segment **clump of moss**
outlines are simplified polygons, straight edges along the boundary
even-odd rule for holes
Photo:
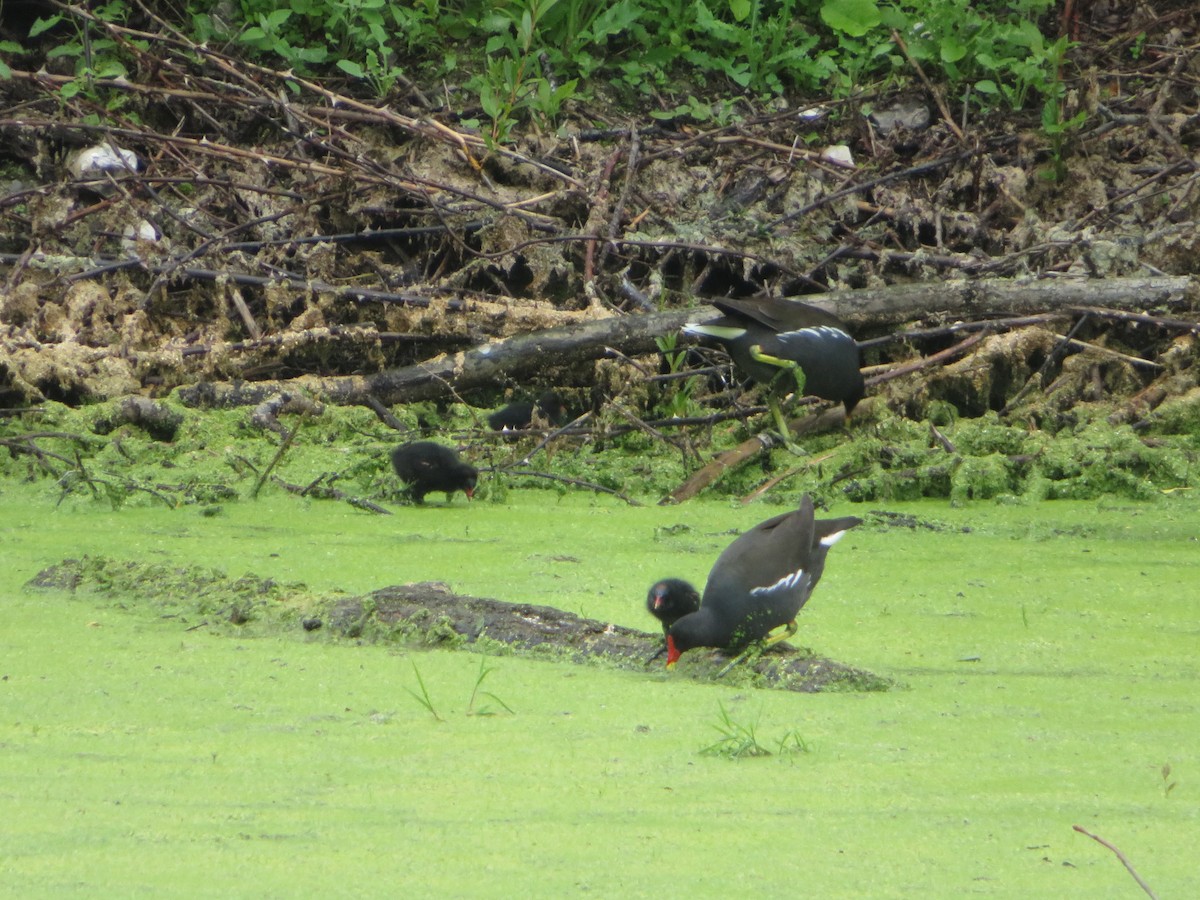
[[[1182,395],[1166,401],[1159,406],[1148,420],[1150,434],[1181,435],[1192,439],[1193,445],[1200,444],[1200,388],[1195,388]]]
[[[999,453],[992,453],[987,455],[962,458],[951,479],[950,498],[955,504],[970,500],[992,499],[1002,494],[1017,492],[1017,481],[1007,456]]]

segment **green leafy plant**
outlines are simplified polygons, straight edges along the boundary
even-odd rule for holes
[[[325,46],[304,46],[299,43],[302,39],[302,32],[293,22],[294,8],[272,8],[257,14],[252,25],[241,33],[240,42],[264,54],[274,54],[296,69],[307,70],[313,65],[325,62],[330,54]]]
[[[650,114],[652,118],[663,120],[672,120],[686,118],[698,123],[711,123],[719,127],[731,124],[736,118],[737,101],[726,98],[720,98],[710,101],[701,100],[690,93],[686,99],[674,107],[663,110],[652,110]]]
[[[198,42],[235,35],[245,51],[278,59],[299,73],[335,66],[384,97],[411,67],[463,73],[462,82],[478,96],[487,139],[494,145],[509,140],[517,123],[551,124],[567,101],[597,82],[663,97],[659,117],[729,124],[746,101],[801,90],[845,95],[888,79],[911,77],[911,65],[897,47],[892,33],[902,35],[908,53],[930,77],[961,87],[979,107],[1025,108],[1033,101],[1048,103],[1043,119],[1045,132],[1059,148],[1078,121],[1061,113],[1064,41],[1047,40],[1036,23],[1053,9],[1053,0],[1019,0],[965,4],[950,0],[782,0],[771,5],[750,0],[513,0],[501,3],[374,0],[297,0],[282,7],[271,0],[243,0],[222,20],[198,9],[191,13],[192,38]],[[78,79],[63,90],[66,98],[91,87],[89,79],[126,76],[123,48],[94,24],[125,21],[128,0],[114,0],[93,8],[91,21],[66,9],[37,22],[30,37],[46,35],[51,27],[67,20],[76,28],[49,51],[51,56],[75,58]]]
[[[12,41],[0,40],[0,54],[19,55],[25,51],[20,44]],[[3,58],[0,58],[0,80],[8,80],[12,78],[12,71]]]
[[[718,722],[713,726],[721,736],[719,740],[701,750],[702,755],[738,759],[769,756],[777,754],[781,756],[798,753],[808,753],[811,748],[794,728],[775,741],[775,751],[770,750],[760,742],[757,736],[757,720],[748,724],[737,722],[730,715],[723,704],[719,704]]]
[[[695,392],[700,382],[699,375],[688,378],[673,379],[664,383],[663,393],[657,405],[660,412],[665,418],[683,418],[697,414],[698,405],[695,399]],[[685,369],[687,354],[685,350],[677,350],[678,336],[672,333],[655,338],[656,344],[668,366],[669,374],[676,375]]]
[[[1036,24],[1037,18],[1052,8],[1052,0],[1020,0],[1007,4],[962,4],[938,0],[910,0],[881,8],[880,25],[903,36],[908,54],[933,74],[939,73],[953,85],[966,83],[982,107],[998,102],[1012,109],[1025,109],[1033,94],[1052,94],[1067,42],[1048,42]]]
[[[1082,109],[1069,118],[1065,118],[1064,106],[1067,92],[1060,75],[1067,46],[1065,36],[1049,45],[1047,59],[1052,62],[1055,75],[1052,81],[1041,87],[1041,92],[1044,98],[1041,117],[1043,134],[1048,138],[1052,166],[1043,176],[1061,183],[1066,177],[1065,145],[1070,136],[1079,130],[1086,120],[1087,114]]]
[[[71,16],[65,13],[58,13],[48,17],[36,19],[30,30],[30,38],[38,37],[64,22],[71,25],[73,33],[46,53],[47,59],[68,59],[73,61],[75,78],[60,88],[59,95],[65,101],[82,94],[94,102],[102,103],[104,99],[95,89],[95,81],[102,79],[127,78],[128,71],[121,57],[121,49],[116,40],[101,32],[91,19]],[[100,5],[92,9],[92,15],[101,22],[124,23],[128,15],[128,6],[121,0]],[[119,93],[111,98],[108,108],[123,104],[124,99]],[[146,42],[131,42],[131,46],[146,48]]]
[[[548,120],[557,115],[563,102],[574,96],[578,80],[574,79],[557,85],[547,77],[537,74],[536,67],[543,41],[540,31],[542,16],[557,5],[561,0],[528,0],[508,7],[503,6],[484,16],[480,23],[491,35],[486,44],[486,68],[483,75],[471,80],[467,85],[478,90],[481,108],[492,124],[486,137],[492,145],[504,143],[523,114]]]
[[[498,714],[491,707],[486,705],[476,710],[475,705],[477,697],[485,697],[495,702],[511,715],[514,711],[500,698],[492,692],[480,690],[486,677],[496,669],[487,665],[487,657],[483,656],[481,660],[480,668],[470,698],[468,706],[468,715],[485,716],[490,716]]]
[[[760,93],[783,94],[786,84],[814,87],[821,79],[824,69],[815,50],[820,42],[810,15],[806,17],[795,0],[785,0],[767,11],[767,5],[747,0],[734,0],[726,5],[727,15],[720,16],[701,0],[697,0],[694,9],[695,18],[691,28],[699,38],[683,58],[693,65],[722,74],[738,87]]]
[[[409,688],[405,688],[407,692],[417,700],[433,717],[436,721],[440,722],[444,721],[435,708],[427,688],[419,670],[414,660],[411,665],[416,676],[420,692],[419,693]]]
[[[377,97],[384,98],[390,93],[395,84],[403,75],[403,68],[395,64],[395,52],[386,44],[386,35],[373,33],[372,38],[377,46],[366,48],[363,63],[347,59],[338,60],[337,67],[353,77],[368,82]]]

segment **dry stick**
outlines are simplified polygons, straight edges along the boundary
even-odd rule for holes
[[[593,206],[604,203],[608,200],[610,193],[609,184],[616,164],[621,154],[619,149],[611,153],[600,176],[600,183],[593,198]],[[583,281],[585,285],[590,285],[594,282],[595,264],[595,250],[599,237],[595,235],[585,243]]]
[[[1169,318],[1098,307],[1069,307],[1068,311],[1080,314],[1090,314],[1098,317],[1137,324],[1145,324],[1164,328],[1189,331],[1195,334],[1200,334],[1200,322]]]
[[[615,359],[629,366],[637,371],[644,379],[649,380],[655,377],[654,373],[645,366],[637,361],[631,358],[619,350],[610,346],[604,346],[605,353],[604,358],[609,359]]]
[[[514,469],[506,469],[508,474],[542,478],[576,486],[584,487],[599,493],[606,493],[617,497],[633,507],[642,506],[639,502],[616,490],[597,484],[578,479],[530,470]]]
[[[945,254],[934,254],[924,251],[878,250],[866,247],[843,247],[838,248],[826,259],[853,259],[884,263],[893,262],[904,264],[915,263],[941,268],[957,269],[970,273],[981,270],[986,266],[995,264],[995,260],[982,260],[978,257],[956,256]]]
[[[663,433],[652,427],[616,402],[612,402],[610,406],[637,430],[641,431],[655,439],[672,447],[680,452],[684,466],[688,464],[688,450],[694,455],[697,463],[701,461],[699,453],[693,448],[686,445],[681,446],[665,436]]]
[[[229,287],[229,295],[252,340],[262,339],[262,332],[254,318],[237,285],[232,283]],[[147,291],[147,300],[151,294]]]
[[[1157,896],[1147,883],[1145,882],[1125,856],[1118,848],[1106,840],[1090,832],[1081,826],[1073,825],[1074,830],[1094,840],[1114,853],[1145,893],[1154,900],[1158,900]]]
[[[1102,346],[1060,335],[1054,335],[1078,350],[1093,351],[1101,355],[1125,362],[1133,366],[1155,370],[1161,370],[1165,367],[1158,363],[1118,352]]]
[[[907,169],[886,174],[862,183],[852,185],[819,198],[767,224],[764,229],[770,231],[797,218],[801,217],[821,207],[829,205],[843,198],[868,191],[877,186],[897,180],[923,175],[978,155],[984,152],[986,148],[981,147],[970,149],[911,167]],[[1007,137],[992,143],[997,147],[1016,142],[1016,137]]]
[[[929,424],[930,435],[947,453],[954,454],[958,452],[956,447],[935,425],[931,420]]]
[[[832,451],[821,456],[811,459],[803,465],[792,468],[779,475],[769,479],[749,494],[740,499],[741,505],[747,505],[775,486],[814,466],[829,460],[835,455]]]
[[[274,467],[279,463],[301,428],[305,423],[309,414],[309,409],[305,408],[299,420],[286,436],[274,457],[260,475],[250,494],[250,499],[256,499],[267,477]]]
[[[372,394],[368,393],[365,398],[366,405],[374,411],[378,418],[386,425],[403,434],[411,431],[408,427],[394,416],[390,410],[376,397]]]
[[[328,485],[320,486],[318,482],[326,476],[322,476],[307,486],[302,486],[286,482],[276,476],[272,480],[289,492],[305,497],[315,497],[319,499],[330,499],[344,501],[356,508],[382,515],[392,515],[391,511],[371,501],[350,495],[338,489]]]
[[[1027,316],[959,322],[933,328],[906,330],[858,342],[860,350],[883,345],[899,340],[913,339],[918,340],[949,336],[961,331],[976,331],[981,330],[1006,331],[1014,328],[1045,323],[1070,318],[1066,313],[1043,313]],[[1070,311],[1080,311],[1074,308]]]
[[[577,427],[591,417],[592,411],[588,410],[573,420],[544,437],[517,465],[526,466],[531,464],[532,457],[545,447],[555,438]]]
[[[620,230],[620,221],[628,202],[629,195],[640,164],[639,156],[641,148],[640,139],[635,129],[630,129],[630,142],[626,164],[626,170],[620,195],[612,209],[608,229],[609,241],[605,242],[600,248],[599,256],[596,265],[602,268],[613,245],[611,241],[615,238]]]
[[[1089,315],[1084,313],[1074,324],[1066,336],[1060,339],[1038,370],[1029,377],[1017,394],[1006,403],[999,413],[1001,417],[1006,416],[1020,400],[1033,389],[1036,380],[1044,387],[1044,376],[1055,363],[1065,352],[1075,335],[1088,319]]]
[[[660,501],[660,505],[682,502],[693,497],[727,471],[773,446],[776,441],[764,433],[751,438],[734,448],[722,453],[701,469],[694,473],[681,485]],[[789,431],[794,435],[826,430],[845,420],[845,414],[840,406],[788,423]]]
[[[971,335],[962,341],[933,355],[899,366],[891,370],[867,379],[867,385],[873,385],[892,380],[935,365],[939,365],[956,356],[960,355],[981,341],[990,333],[985,330]]]
[[[1169,393],[1168,389],[1157,380],[1128,400],[1125,406],[1109,415],[1108,422],[1114,425],[1132,422],[1131,427],[1137,427],[1140,422],[1144,422],[1147,415],[1164,401]]]
[[[1096,207],[1079,219],[1075,224],[1076,230],[1081,230],[1087,226],[1092,219],[1099,216],[1121,211],[1126,207],[1119,205],[1121,201],[1130,196],[1140,194],[1147,188],[1174,175],[1193,170],[1195,165],[1191,160],[1181,159],[1138,183],[1118,193],[1104,204]]]
[[[906,44],[899,32],[893,29],[891,33],[892,39],[934,99],[943,117],[944,121],[960,142],[965,141],[965,136],[954,120],[944,101],[939,90],[930,82],[919,63],[910,54]]]

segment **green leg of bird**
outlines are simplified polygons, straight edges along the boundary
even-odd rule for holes
[[[766,649],[793,636],[799,628],[795,620],[794,620],[785,625],[779,633],[773,636],[769,635],[763,639],[752,643],[714,675],[714,679],[723,677],[737,665],[744,662],[749,664],[758,659]]]
[[[736,666],[743,663],[750,664],[760,656],[764,648],[762,642],[755,642],[746,648],[718,671],[713,677],[716,679],[722,678]]]
[[[781,631],[773,636],[769,635],[762,641],[764,649],[791,638],[798,630],[798,623],[793,619],[792,621],[783,626]]]
[[[794,455],[804,455],[803,449],[794,444],[791,440],[791,434],[777,397],[769,395],[767,401],[775,425],[785,448]]]
[[[756,361],[779,368],[779,372],[775,380],[786,374],[795,384],[795,391],[797,395],[803,394],[806,381],[806,376],[798,363],[764,353],[760,345],[755,344],[750,349],[750,354]],[[791,442],[791,435],[778,400],[774,395],[768,394],[768,405],[784,446],[794,455],[803,455],[804,451]]]

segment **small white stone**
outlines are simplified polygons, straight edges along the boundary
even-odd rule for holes
[[[122,241],[122,249],[129,254],[136,254],[138,242],[148,242],[153,243],[159,241],[161,236],[155,225],[148,221],[143,219],[134,224],[126,225],[123,230]]]
[[[99,178],[106,172],[121,174],[137,171],[139,164],[137,156],[133,151],[115,147],[109,144],[101,144],[84,149],[74,156],[68,164],[68,169],[75,179],[87,180]]]
[[[822,150],[820,156],[822,160],[844,168],[854,168],[855,164],[849,146],[842,144],[837,145],[829,145]]]

